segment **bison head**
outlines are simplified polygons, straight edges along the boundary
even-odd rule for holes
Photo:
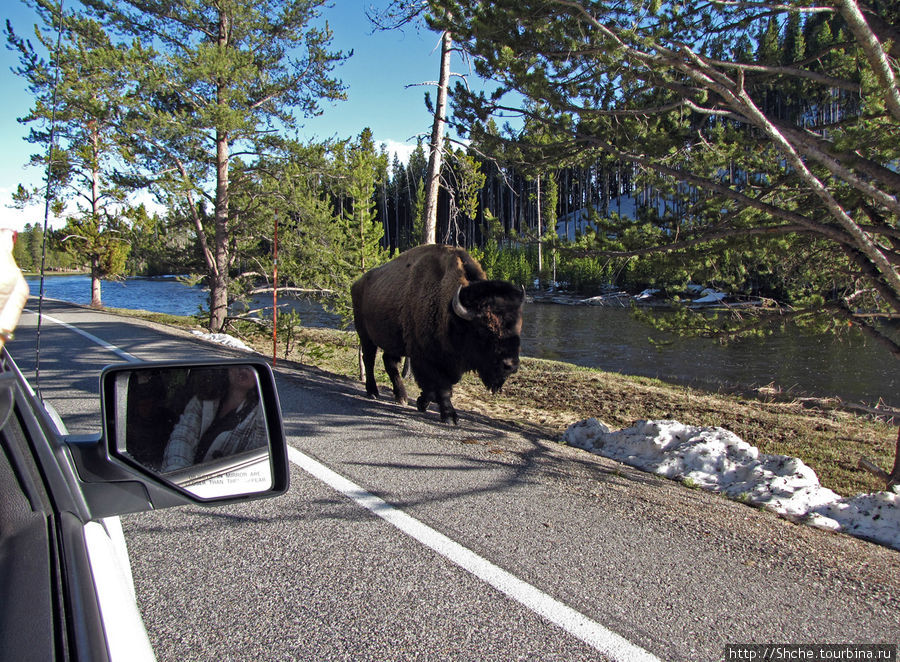
[[[457,290],[452,303],[453,312],[465,326],[465,342],[468,367],[475,370],[486,387],[495,393],[500,390],[508,377],[517,371],[519,364],[520,337],[522,325],[522,307],[524,300],[524,289],[504,281],[489,280],[474,282]]]

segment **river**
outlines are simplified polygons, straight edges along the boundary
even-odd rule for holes
[[[771,386],[802,396],[838,397],[847,402],[900,406],[900,372],[897,361],[886,350],[851,328],[839,339],[829,335],[809,335],[793,329],[767,337],[738,340],[726,345],[704,338],[685,339],[657,331],[634,319],[627,309],[589,306],[569,306],[547,303],[528,303],[523,314],[522,355],[550,359],[627,374],[644,376],[711,389]],[[207,304],[207,292],[200,287],[190,287],[173,278],[130,278],[123,281],[103,281],[102,300],[109,307],[139,309],[178,315],[192,315]],[[45,296],[81,304],[90,302],[90,279],[86,275],[45,277]],[[280,302],[297,310],[306,326],[337,326],[337,318],[312,301],[281,298]],[[33,297],[40,292],[40,279],[27,278]],[[253,306],[271,306],[271,298],[258,298]]]

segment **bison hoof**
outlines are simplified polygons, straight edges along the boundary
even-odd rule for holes
[[[373,399],[377,399],[379,394],[379,392],[377,388],[373,388],[375,389],[366,389],[366,393],[368,398]]]
[[[441,422],[445,422],[449,419],[453,420],[454,425],[458,425],[458,419],[456,411],[452,404],[449,397],[445,398],[441,398],[438,402]]]
[[[430,402],[429,398],[423,395],[422,395],[417,398],[416,404],[418,411],[422,412],[426,411]]]

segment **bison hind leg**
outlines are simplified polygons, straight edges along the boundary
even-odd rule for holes
[[[393,388],[394,398],[397,403],[404,404],[407,402],[407,394],[403,380],[400,373],[399,366],[402,357],[397,355],[389,354],[385,352],[383,358],[385,369],[390,379]]]
[[[366,393],[371,398],[377,398],[379,393],[374,374],[374,365],[377,348],[365,334],[359,333]]]

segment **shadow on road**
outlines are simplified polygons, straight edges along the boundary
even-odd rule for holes
[[[558,444],[539,431],[496,420],[475,411],[459,410],[460,426],[440,422],[436,410],[419,413],[411,400],[408,407],[396,404],[387,395],[376,401],[366,397],[362,383],[306,366],[279,362],[276,378],[283,402],[303,403],[304,411],[292,411],[285,406],[285,430],[289,440],[298,440],[298,448],[340,472],[348,472],[351,478],[367,490],[400,508],[410,508],[421,504],[455,500],[481,493],[503,492],[536,480],[576,478],[625,490],[631,485],[662,486],[670,482],[604,458]],[[409,478],[398,482],[420,482],[423,488],[396,494],[376,477],[389,472],[409,472]],[[317,439],[328,439],[328,459],[319,456]],[[359,451],[334,452],[334,444],[354,444]],[[707,497],[683,489],[688,500]]]

